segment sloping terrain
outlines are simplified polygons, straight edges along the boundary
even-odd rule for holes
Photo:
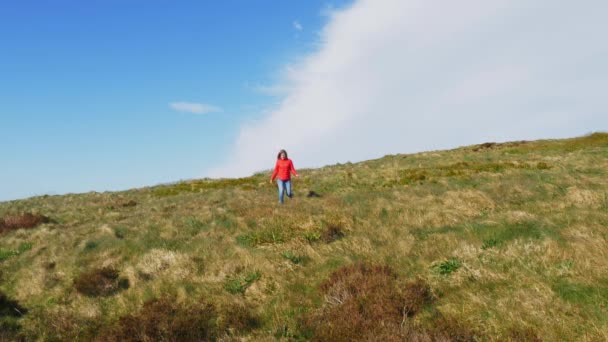
[[[301,176],[293,180],[295,197],[278,206],[275,186],[268,184],[269,173],[240,179],[196,180],[120,192],[46,196],[0,203],[0,340],[266,340],[516,340],[608,340],[608,134],[597,133],[575,139],[483,144],[444,151],[388,156],[374,160],[299,171]]]

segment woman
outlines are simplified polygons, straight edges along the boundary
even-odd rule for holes
[[[294,176],[298,176],[296,171],[291,160],[287,158],[287,153],[285,150],[281,150],[277,156],[277,160],[274,171],[271,177],[270,182],[271,184],[278,175],[277,183],[279,190],[279,203],[283,204],[284,193],[286,189],[288,198],[292,198],[293,195],[291,191],[291,172]]]

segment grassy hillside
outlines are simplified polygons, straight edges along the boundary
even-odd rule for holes
[[[294,181],[295,198],[278,206],[275,186],[268,183],[268,173],[235,180],[199,180],[112,193],[93,193],[38,197],[0,204],[0,340],[26,339],[31,340],[161,340],[354,340],[608,340],[608,134],[598,133],[575,139],[476,145],[445,151],[389,156],[359,163],[340,164],[302,171]],[[311,190],[321,197],[306,197]]]

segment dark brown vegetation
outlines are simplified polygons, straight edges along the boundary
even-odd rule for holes
[[[317,198],[321,197],[317,192],[310,190],[307,195],[308,198]]]
[[[0,292],[0,341],[20,341],[25,339],[19,334],[21,327],[16,320],[26,314],[28,310],[20,305],[17,301],[9,299],[4,293]]]
[[[127,201],[122,201],[118,203],[119,206],[124,207],[135,207],[137,204],[137,202],[133,200],[129,200]]]
[[[326,243],[330,243],[334,241],[338,240],[344,237],[344,233],[341,225],[339,224],[329,224],[326,229],[322,232],[321,237],[322,240]]]
[[[306,319],[304,325],[312,335],[313,340],[324,341],[384,340],[400,340],[404,338],[406,331],[402,328],[407,316],[412,316],[419,312],[424,306],[432,302],[432,296],[429,287],[421,280],[401,286],[395,273],[387,266],[371,265],[359,263],[352,266],[344,267],[332,273],[329,279],[321,284],[320,288],[325,297],[326,305],[320,312],[314,313]]]
[[[23,228],[26,229],[30,229],[35,227],[43,223],[48,223],[52,221],[49,218],[45,216],[37,214],[25,213],[21,213],[23,214],[11,215],[6,216],[0,220],[0,233],[9,232],[7,231],[14,230]]]
[[[112,210],[119,208],[131,208],[137,206],[138,203],[134,200],[130,199],[119,198],[109,202],[106,207],[107,209]]]
[[[173,298],[163,298],[146,303],[141,310],[137,313],[120,318],[116,324],[105,331],[98,339],[102,341],[204,341],[215,340],[220,337],[250,330],[258,325],[258,321],[244,305],[231,305],[221,312],[213,305],[204,302],[200,302],[187,306],[176,303]]]
[[[95,269],[81,274],[74,282],[74,286],[78,292],[90,297],[105,296],[109,296],[129,287],[128,279],[124,278],[119,278],[119,274],[117,270],[107,267],[103,268]]]
[[[16,301],[9,299],[4,293],[0,292],[0,318],[5,317],[20,317],[27,313],[27,309],[23,307]]]
[[[487,142],[482,144],[476,145],[471,149],[475,152],[476,152],[487,149],[490,149],[500,147],[513,147],[522,145],[528,143],[528,141],[523,140],[521,141],[516,141],[503,143]]]
[[[302,324],[304,336],[316,341],[473,341],[481,336],[465,325],[438,312],[432,305],[435,299],[430,288],[423,279],[403,283],[388,266],[372,265],[359,263],[336,270],[329,278],[319,286],[325,297],[325,306],[318,311],[307,316]],[[419,326],[410,319],[426,308],[433,313],[432,326]],[[523,336],[518,330],[512,338]],[[526,331],[524,336],[535,336],[532,332]]]

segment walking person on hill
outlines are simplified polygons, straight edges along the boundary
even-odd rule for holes
[[[292,198],[293,195],[291,189],[291,174],[297,177],[298,175],[293,165],[293,162],[289,159],[285,150],[280,150],[277,156],[277,161],[273,172],[271,176],[270,183],[272,183],[276,177],[279,191],[279,203],[283,204],[284,193],[286,192],[287,197]]]

